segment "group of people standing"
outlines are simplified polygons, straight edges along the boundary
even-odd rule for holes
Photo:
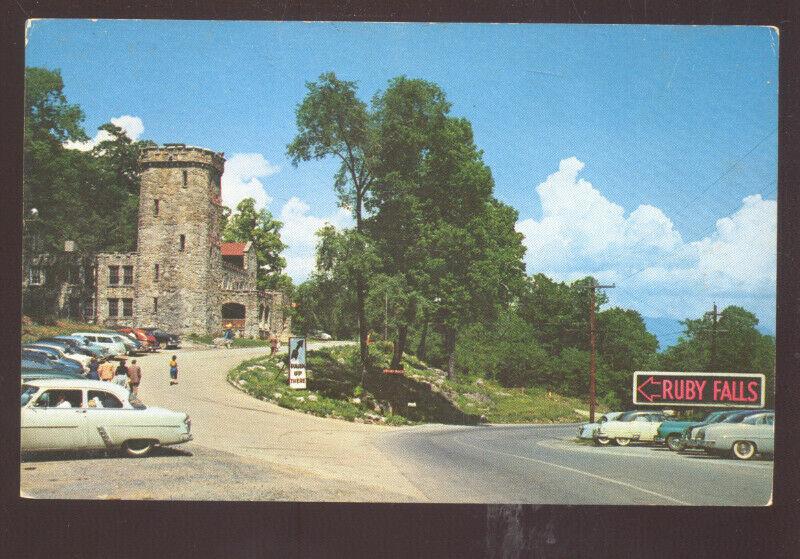
[[[89,379],[113,382],[130,390],[131,393],[138,396],[138,391],[142,376],[142,371],[135,358],[128,366],[126,360],[122,359],[116,367],[113,362],[109,360],[101,363],[96,357],[92,357],[88,365],[89,369],[88,376]],[[177,384],[178,369],[177,356],[173,355],[169,361],[170,385]]]

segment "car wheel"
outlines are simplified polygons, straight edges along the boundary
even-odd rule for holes
[[[615,443],[619,446],[628,446],[630,443],[631,439],[630,438],[626,438],[622,437],[624,438],[617,438],[615,439]]]
[[[610,439],[605,437],[599,437],[595,439],[596,444],[597,444],[601,446],[605,446],[609,444],[610,443]]]
[[[746,441],[738,441],[734,443],[732,448],[732,452],[735,457],[741,460],[749,460],[755,455],[756,451],[756,446],[752,442]]]
[[[669,449],[673,451],[677,451],[681,450],[682,446],[681,439],[680,435],[674,434],[670,434],[665,441],[666,445]]]
[[[154,442],[149,440],[128,440],[123,445],[123,451],[130,457],[143,457],[150,453],[154,446]]]

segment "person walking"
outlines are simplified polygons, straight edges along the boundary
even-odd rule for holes
[[[87,377],[92,380],[100,380],[98,372],[99,365],[100,365],[99,361],[96,356],[92,356],[92,357],[88,365],[89,370]]]
[[[234,334],[232,329],[231,328],[232,324],[227,324],[226,328],[227,328],[224,334],[224,336],[226,348],[230,349],[234,338]]]
[[[99,365],[98,370],[99,379],[105,381],[110,381],[113,379],[115,368],[113,364],[110,360],[108,360]]]
[[[117,367],[113,379],[114,383],[127,389],[128,377],[126,364],[126,360],[122,359]]]
[[[178,371],[177,356],[173,355],[169,363],[170,371],[170,378],[171,376],[170,384],[173,385],[178,383],[177,377],[178,375]]]
[[[127,374],[131,393],[136,396],[138,396],[138,389],[141,379],[141,369],[134,358],[131,363],[127,368]]]
[[[275,355],[277,351],[278,347],[278,338],[274,332],[272,332],[269,337],[271,352],[270,350],[270,355],[271,357]]]

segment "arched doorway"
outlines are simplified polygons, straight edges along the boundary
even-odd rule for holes
[[[246,309],[244,305],[237,303],[226,303],[222,305],[221,313],[222,321],[222,328],[225,329],[230,328],[234,330],[244,330],[246,314]]]

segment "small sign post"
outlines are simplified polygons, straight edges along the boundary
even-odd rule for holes
[[[713,407],[736,408],[763,408],[765,404],[765,378],[763,374],[716,373],[694,372],[670,372],[636,371],[633,375],[633,401],[634,405],[653,406],[676,406],[709,408]]]
[[[305,337],[290,337],[289,342],[289,387],[292,389],[306,389],[306,341]]]

